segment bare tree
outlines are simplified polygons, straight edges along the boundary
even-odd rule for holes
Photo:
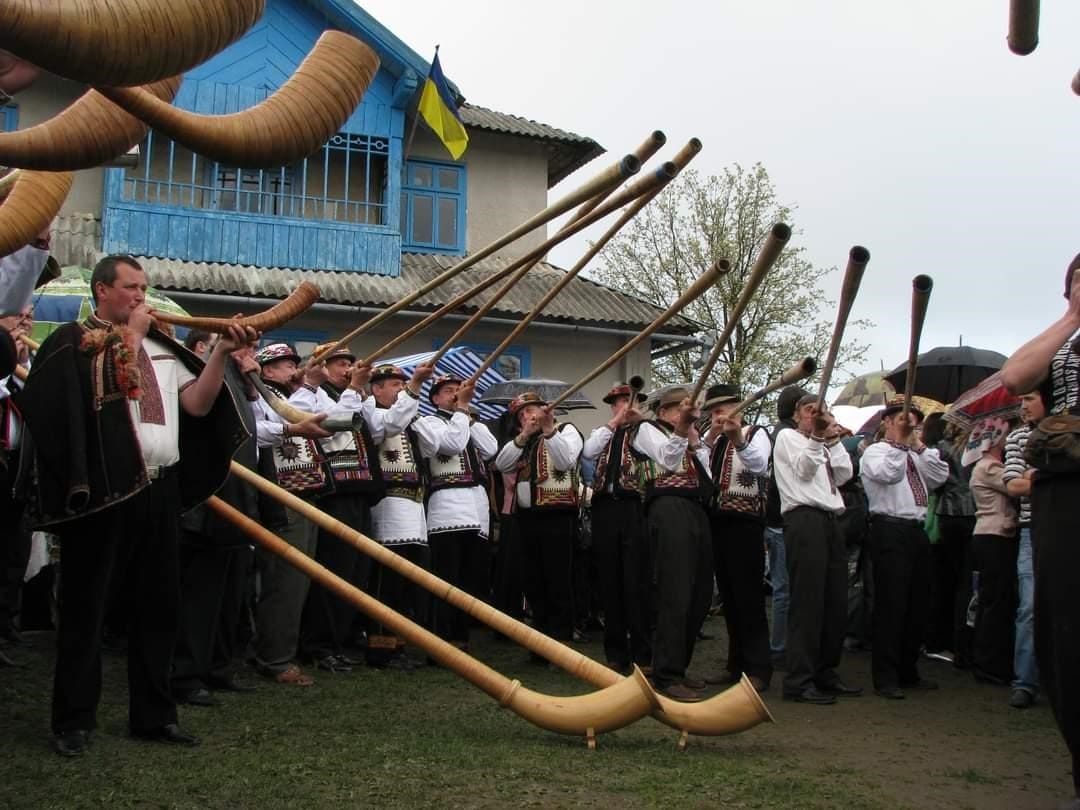
[[[704,177],[690,169],[675,180],[601,251],[594,276],[603,283],[661,307],[669,306],[716,258],[727,258],[733,267],[718,283],[682,313],[701,324],[706,335],[717,336],[723,329],[771,226],[781,220],[791,225],[792,209],[779,202],[765,167],[756,163],[749,171],[736,164],[721,175]],[[837,268],[818,268],[806,259],[796,235],[765,279],[723,348],[710,382],[731,382],[747,393],[762,387],[807,354],[821,359],[828,350],[836,307],[821,291],[822,279]],[[682,353],[654,361],[653,376],[658,384],[696,379],[697,353]],[[851,337],[870,322],[849,322],[834,379],[841,382],[843,365],[861,363],[868,347]]]

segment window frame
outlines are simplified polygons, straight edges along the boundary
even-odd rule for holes
[[[2,118],[2,127],[0,127],[0,131],[7,132],[15,131],[18,126],[18,105],[12,102],[3,105],[0,109],[3,113]]]
[[[407,252],[432,253],[451,255],[463,255],[465,251],[466,231],[467,172],[465,163],[434,160],[426,158],[409,158],[404,161],[401,191],[401,215],[400,219],[402,250]],[[432,199],[432,242],[413,241],[414,213],[414,200],[419,197],[427,197]],[[439,244],[443,224],[439,215],[439,199],[453,199],[457,205],[456,230],[453,248]],[[433,180],[437,177],[440,170],[449,169],[454,171],[458,177],[458,189],[451,191],[439,188],[434,181],[431,186],[417,185],[414,180],[414,169],[420,167],[431,167]]]

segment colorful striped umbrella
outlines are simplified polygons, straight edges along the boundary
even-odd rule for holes
[[[93,311],[90,281],[92,270],[74,265],[62,268],[60,276],[36,290],[32,299],[34,320],[32,336],[38,343],[65,322],[85,320]],[[189,314],[172,300],[154,289],[148,289],[145,302],[151,307],[166,313],[184,315]]]
[[[469,349],[462,347],[456,347],[446,352],[436,365],[436,375],[450,373],[454,374],[464,379],[472,375],[481,365],[482,359]],[[504,405],[480,401],[482,395],[489,387],[507,381],[500,373],[489,368],[478,380],[473,404],[482,420],[496,419],[506,410]],[[411,376],[416,366],[429,360],[436,353],[433,351],[388,359],[380,362],[397,366]],[[435,410],[428,398],[431,380],[427,380],[421,390],[420,403],[420,413],[426,415],[434,414]]]
[[[1002,382],[1000,372],[996,372],[978,385],[961,394],[953,404],[943,419],[966,430],[971,428],[978,422],[989,417],[996,417],[1007,420],[1018,416],[1020,411],[1020,399],[1007,391]]]

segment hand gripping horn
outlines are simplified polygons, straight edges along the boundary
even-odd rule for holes
[[[139,85],[181,74],[209,59],[240,37],[262,16],[266,0],[61,0],[0,0],[0,47],[55,74],[80,82],[113,85]]]

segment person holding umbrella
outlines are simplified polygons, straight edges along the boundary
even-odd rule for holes
[[[1072,757],[1075,797],[1066,807],[1080,809],[1080,599],[1080,545],[1076,540],[1080,533],[1080,468],[1069,469],[1063,463],[1053,472],[1040,468],[1033,474],[1030,497],[1035,566],[1035,646],[1043,686]],[[1080,326],[1080,253],[1069,264],[1065,279],[1066,312],[1013,354],[1002,369],[1002,379],[1008,390],[1018,395],[1042,386],[1051,415],[1080,415],[1080,346],[1074,338]]]

